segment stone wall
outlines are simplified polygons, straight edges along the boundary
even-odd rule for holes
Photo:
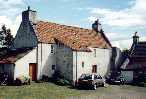
[[[56,50],[57,48],[56,53],[56,61],[57,71],[59,71],[61,75],[65,77],[67,80],[72,81],[73,79],[73,52],[71,48],[70,50],[70,48],[63,45],[57,45]]]

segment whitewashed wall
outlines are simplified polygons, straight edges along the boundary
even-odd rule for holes
[[[52,65],[56,65],[55,50],[55,45],[53,44],[46,44],[40,43],[39,42],[38,47],[37,51],[38,49],[37,57],[38,69],[37,78],[40,79],[42,78],[42,75],[49,76],[47,77],[52,77],[52,75],[54,72],[54,70],[52,70]],[[51,45],[53,45],[54,49],[54,53],[51,53]]]
[[[77,76],[77,80],[81,75],[81,74],[86,73],[92,73],[92,67],[93,65],[97,65],[97,73],[101,75],[101,76],[105,76],[106,74],[109,70],[110,61],[111,55],[111,50],[109,49],[103,49],[95,48],[90,50],[92,50],[92,52],[75,52],[74,50],[73,55],[73,78],[74,82],[76,80],[76,76]],[[96,56],[95,58],[95,54],[94,49],[96,49]],[[84,67],[82,67],[82,62],[84,62]],[[77,66],[77,70],[76,72],[76,68]]]
[[[33,50],[28,53],[28,54],[21,58],[17,61],[15,63],[14,76],[14,80],[18,77],[24,75],[28,76],[29,74],[29,63],[36,63],[36,48],[33,49]]]

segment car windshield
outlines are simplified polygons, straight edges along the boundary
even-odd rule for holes
[[[81,79],[87,80],[92,79],[92,75],[84,74],[81,76]]]

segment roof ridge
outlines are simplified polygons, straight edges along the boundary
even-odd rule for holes
[[[81,27],[69,25],[58,23],[47,21],[43,21],[41,20],[36,23],[42,22],[54,24],[62,26],[71,27],[81,29],[90,31],[94,31],[97,32],[95,30],[91,29],[89,29]]]

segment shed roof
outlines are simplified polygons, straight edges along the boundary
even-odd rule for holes
[[[21,49],[23,48],[20,49],[12,50],[7,53],[3,58],[3,59],[0,60],[0,64],[9,64],[14,63],[19,59],[23,57],[27,54],[33,49],[31,48],[27,48],[23,49],[25,48]]]

